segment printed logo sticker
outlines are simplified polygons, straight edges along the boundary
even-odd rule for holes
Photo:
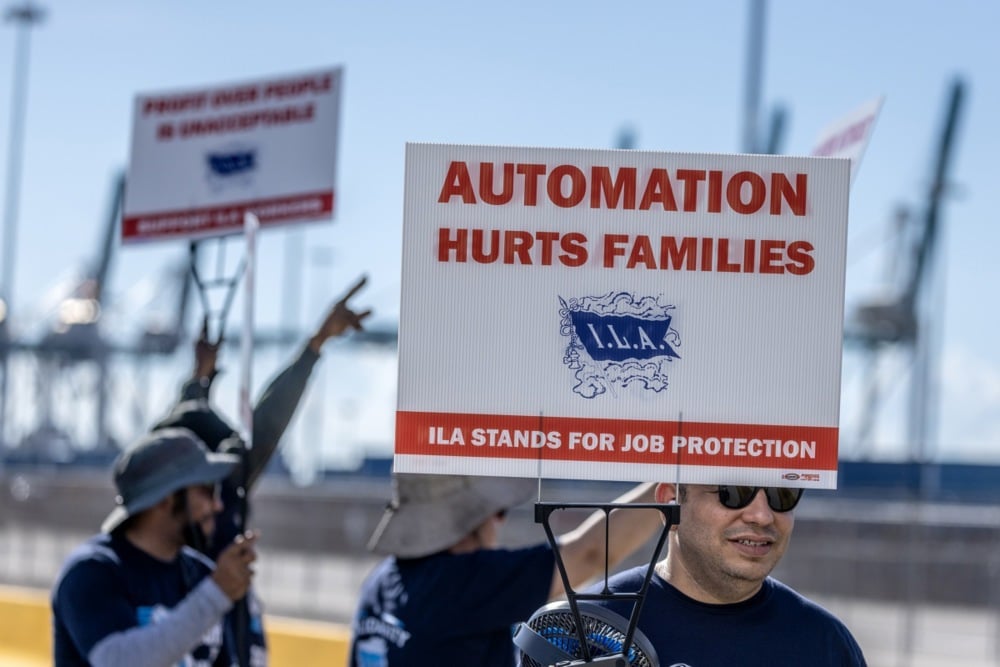
[[[574,372],[576,383],[572,391],[590,400],[609,391],[615,396],[615,389],[634,385],[653,392],[663,392],[668,386],[667,365],[680,358],[675,349],[681,346],[680,333],[670,326],[676,306],[661,304],[658,297],[638,297],[623,290],[604,295],[565,299],[560,297],[560,334],[570,338],[562,362]]]
[[[815,482],[820,482],[820,475],[817,473],[808,473],[786,472],[781,475],[782,479],[790,481]]]

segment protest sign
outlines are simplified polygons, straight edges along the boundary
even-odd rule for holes
[[[863,156],[870,141],[874,127],[885,98],[881,96],[867,102],[843,117],[837,119],[821,130],[810,154],[814,156],[848,158],[851,163],[851,183],[855,179]]]
[[[138,95],[135,101],[131,151],[123,210],[122,235],[123,242],[211,236],[241,232],[246,212],[254,213],[263,227],[332,217],[333,213],[338,121],[342,80],[341,68],[194,89],[165,91]]]
[[[672,480],[834,488],[836,482],[849,162],[844,159],[414,144],[407,146],[395,471],[607,480]]]

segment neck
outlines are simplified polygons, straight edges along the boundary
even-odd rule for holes
[[[454,554],[458,554],[469,553],[485,549],[496,548],[495,540],[492,540],[482,534],[486,527],[486,521],[464,537],[458,542],[448,549],[449,553]]]
[[[182,544],[162,530],[156,530],[148,524],[139,524],[125,532],[125,537],[132,545],[157,559],[167,562],[174,560],[180,552]]]
[[[706,584],[711,582],[703,582],[689,570],[679,558],[671,558],[668,553],[668,557],[658,562],[655,567],[655,572],[663,579],[684,595],[699,602],[710,604],[733,604],[747,600],[757,593],[762,587],[762,582],[736,581],[730,581],[726,585],[720,582],[713,586]]]
[[[482,541],[479,539],[478,532],[474,532],[467,535],[447,550],[452,554],[459,554],[475,552],[483,548]]]

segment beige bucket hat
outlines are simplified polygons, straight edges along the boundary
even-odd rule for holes
[[[430,555],[451,547],[492,515],[521,504],[529,499],[537,487],[536,480],[515,478],[413,474],[395,474],[393,478],[393,497],[369,542],[368,548],[377,553],[407,558],[415,558]]]

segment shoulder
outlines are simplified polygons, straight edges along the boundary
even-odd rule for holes
[[[634,591],[640,588],[648,569],[648,565],[639,565],[619,572],[611,576],[608,580],[608,586],[611,591]],[[594,590],[603,586],[603,582],[594,585]]]
[[[765,586],[770,587],[770,600],[781,608],[781,613],[786,613],[795,617],[797,626],[801,629],[811,628],[825,635],[834,637],[852,647],[857,647],[856,641],[846,625],[837,617],[821,605],[805,596],[779,581],[769,577],[765,582]]]
[[[533,561],[551,562],[554,567],[554,553],[548,542],[534,545],[517,548],[487,549],[475,553],[476,557],[485,561],[503,561],[515,563],[523,563]]]
[[[412,559],[386,558],[377,565],[366,580],[363,589],[370,594],[380,589],[388,589],[401,586],[412,591],[420,590],[455,591],[462,594],[477,588],[503,585],[524,587],[537,585],[547,591],[553,575],[555,564],[553,551],[546,543],[517,549],[487,549],[461,554],[441,553],[422,558]]]
[[[553,576],[555,565],[555,556],[550,545],[545,543],[526,547],[509,549],[484,549],[471,553],[452,557],[445,567],[453,567],[472,576],[480,576],[487,572],[495,579],[505,579],[511,583],[518,582],[531,585],[538,581],[544,582],[547,587]]]
[[[363,584],[363,588],[372,586],[383,579],[390,576],[395,572],[398,577],[398,569],[397,560],[394,556],[389,556],[376,563],[375,565],[365,578]]]
[[[58,598],[61,593],[69,593],[80,587],[104,586],[108,581],[116,576],[122,565],[121,555],[116,549],[113,539],[108,535],[101,534],[91,538],[74,549],[64,562],[54,587],[54,597]]]
[[[83,567],[101,566],[108,567],[116,567],[121,564],[122,558],[116,547],[115,542],[111,536],[104,534],[99,534],[89,539],[75,548],[68,556],[62,568],[64,573]]]
[[[408,572],[419,571],[423,573],[438,570],[453,577],[462,572],[482,573],[488,571],[495,576],[498,571],[507,570],[524,570],[543,569],[549,577],[554,566],[554,555],[550,546],[545,543],[526,547],[507,549],[481,549],[473,552],[458,554],[441,553],[419,559],[405,559],[389,558],[378,565],[372,574],[385,576],[393,571]]]
[[[215,568],[214,561],[206,555],[189,546],[183,546],[181,552],[181,556],[182,560],[206,574],[213,572]]]
[[[794,611],[799,614],[829,619],[839,622],[833,614],[828,611],[819,604],[778,580],[769,577],[764,581],[765,594],[772,602]]]

